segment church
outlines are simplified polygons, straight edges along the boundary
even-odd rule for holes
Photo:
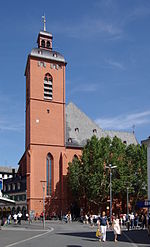
[[[36,214],[40,214],[43,210],[43,198],[48,199],[51,210],[58,215],[66,213],[69,208],[69,196],[65,180],[67,173],[68,162],[72,161],[73,157],[81,155],[83,147],[88,139],[95,135],[99,138],[108,136],[112,139],[115,135],[128,145],[131,144],[138,144],[134,133],[114,131],[106,131],[102,129],[87,116],[73,103],[66,105],[65,98],[65,70],[67,63],[63,55],[58,52],[53,50],[53,38],[52,34],[46,31],[46,26],[44,20],[44,30],[39,32],[37,40],[38,47],[32,49],[30,54],[28,55],[25,72],[26,82],[26,126],[25,151],[19,162],[19,167],[18,171],[22,176],[26,176],[26,191],[27,207],[28,211],[33,210]]]

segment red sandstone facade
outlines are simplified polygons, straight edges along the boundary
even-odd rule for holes
[[[43,182],[45,186],[45,197],[50,200],[48,207],[51,208],[51,213],[61,214],[66,212],[69,206],[68,201],[67,189],[65,185],[65,177],[67,173],[68,162],[72,160],[73,156],[81,154],[81,149],[71,149],[65,147],[65,128],[66,130],[65,121],[65,71],[66,63],[63,57],[58,53],[52,51],[52,35],[44,31],[39,33],[37,43],[38,41],[38,48],[32,50],[31,54],[28,57],[25,73],[26,79],[26,142],[25,147],[26,149],[24,154],[20,161],[19,171],[24,174],[26,174],[27,181],[27,205],[28,211],[33,210],[39,215],[43,210]],[[50,157],[51,163],[50,171],[47,171],[47,157]],[[50,179],[49,188],[47,185],[47,180]],[[45,85],[45,79],[46,83],[50,83],[53,85]],[[48,176],[47,173],[51,174],[51,180]],[[49,189],[49,194],[47,193]]]

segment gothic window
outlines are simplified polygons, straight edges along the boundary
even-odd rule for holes
[[[41,45],[44,49],[45,45],[45,41],[43,39],[41,42]]]
[[[52,167],[53,159],[51,154],[50,153],[47,155],[46,164],[46,195],[49,196],[52,194]]]
[[[47,73],[44,78],[44,99],[52,100],[53,93],[52,86],[53,86],[52,83],[52,76],[48,73]]]
[[[50,41],[47,41],[47,48],[50,48]]]

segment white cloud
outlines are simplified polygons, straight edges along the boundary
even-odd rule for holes
[[[116,116],[118,117],[108,118],[100,118],[95,120],[96,123],[101,127],[105,129],[114,129],[118,130],[131,129],[133,125],[137,126],[144,125],[150,123],[150,111],[145,111],[143,112],[135,113],[131,114]]]
[[[56,23],[53,25],[55,32],[59,32],[60,33],[62,32],[71,37],[76,38],[92,38],[92,39],[98,36],[102,37],[113,38],[120,36],[122,32],[122,30],[119,26],[112,23],[112,21],[107,21],[101,18],[97,18],[88,17],[90,18],[86,18],[79,21],[81,22],[75,24],[71,23],[72,24],[64,23],[63,26],[63,30],[62,28],[62,24]]]
[[[0,131],[8,131],[19,132],[23,132],[24,130],[24,125],[23,124],[18,122],[14,123],[14,121],[12,124],[7,121],[0,121]]]
[[[83,92],[87,93],[92,92],[96,92],[98,90],[98,86],[100,85],[96,84],[92,83],[93,84],[80,84],[77,86],[73,88],[68,92],[71,94],[73,94],[77,92]]]
[[[125,70],[125,69],[124,65],[120,62],[111,60],[112,59],[108,59],[107,61],[106,59],[106,62],[109,66],[110,64],[110,67],[115,68],[122,69],[120,70]]]

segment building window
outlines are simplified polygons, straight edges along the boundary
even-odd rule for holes
[[[68,138],[68,142],[71,143],[72,143],[72,138]]]
[[[20,183],[17,183],[17,187],[19,191],[20,189]]]
[[[3,190],[6,191],[6,186],[5,184]]]
[[[45,45],[45,41],[43,39],[41,42],[41,45],[44,49]]]
[[[48,73],[47,73],[44,78],[44,99],[52,100],[53,91],[52,88],[53,85],[52,80],[52,76]]]
[[[97,133],[97,130],[95,129],[93,129],[93,133]]]
[[[56,58],[57,57],[57,53],[55,53],[52,55]]]
[[[8,191],[12,190],[11,189],[11,187],[9,183],[8,185]]]
[[[15,184],[12,184],[12,189],[15,190]]]
[[[52,154],[48,154],[47,156],[46,163],[46,184],[47,182],[46,187],[46,192],[47,196],[50,196],[52,193],[52,165],[53,159],[51,155]]]
[[[79,128],[75,128],[75,132],[78,133],[79,133]]]
[[[50,48],[50,41],[47,41],[47,48]]]

